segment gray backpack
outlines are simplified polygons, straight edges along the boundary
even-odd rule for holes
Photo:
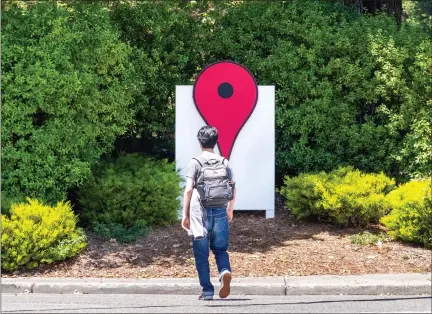
[[[232,181],[232,176],[229,168],[225,164],[226,159],[220,156],[210,159],[206,159],[201,156],[194,158],[199,164],[200,166],[195,182],[195,186],[200,196],[201,202],[204,207],[219,207],[224,205],[233,199],[233,191],[234,185]]]

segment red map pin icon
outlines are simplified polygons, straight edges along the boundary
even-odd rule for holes
[[[256,106],[258,98],[258,87],[255,79],[251,73],[243,66],[237,63],[230,61],[221,61],[210,65],[203,70],[198,76],[193,87],[193,99],[198,111],[206,124],[216,127],[219,135],[218,143],[220,154],[229,160],[231,152],[237,137],[243,127],[253,112]]]

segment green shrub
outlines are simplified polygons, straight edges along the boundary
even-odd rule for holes
[[[379,242],[383,242],[387,241],[387,236],[384,234],[374,234],[367,231],[364,231],[366,232],[356,234],[351,236],[350,235],[350,239],[351,243],[358,245],[364,246],[369,245],[375,245]]]
[[[399,187],[387,195],[387,200],[392,211],[386,216],[381,219],[381,222],[389,229],[388,233],[392,237],[403,241],[421,243],[427,247],[432,247],[432,214],[431,183],[427,181],[411,181]]]
[[[137,240],[137,238],[144,237],[148,235],[151,229],[144,220],[137,220],[134,225],[130,228],[126,228],[119,224],[114,224],[96,223],[94,226],[93,231],[104,239],[107,240],[114,239],[119,242],[128,243],[133,242]]]
[[[120,40],[115,28],[111,25],[108,12],[100,5],[89,3],[69,8],[64,2],[52,1],[40,1],[33,5],[10,5],[2,14],[2,104],[1,108],[2,124],[2,191],[13,197],[31,196],[52,204],[66,197],[67,190],[80,184],[91,172],[91,167],[103,153],[110,152],[117,136],[125,132],[132,119],[132,111],[128,107],[131,102],[134,88],[129,73],[133,67],[129,64],[130,48]]]
[[[378,222],[381,217],[387,214],[388,209],[385,198],[385,193],[389,192],[394,186],[394,180],[387,177],[383,174],[366,174],[352,168],[349,167],[345,168],[340,168],[329,173],[323,172],[312,174],[302,174],[296,177],[285,177],[285,183],[280,192],[286,199],[286,204],[296,218],[305,218],[312,217],[327,220],[343,225],[364,226],[370,223]]]
[[[174,164],[134,154],[122,156],[114,161],[103,162],[94,169],[93,176],[78,190],[78,199],[82,207],[81,217],[84,222],[93,228],[97,223],[110,224],[119,224],[127,229],[133,227],[138,219],[150,224],[167,225],[177,220],[180,206],[179,197],[181,192],[179,184],[181,179],[175,170]]]
[[[1,268],[6,271],[13,271],[21,267],[30,268],[34,268],[41,264],[64,260],[75,255],[84,248],[86,247],[86,236],[82,229],[76,227],[77,219],[73,212],[69,203],[60,202],[54,207],[45,205],[36,200],[28,199],[28,203],[13,204],[11,208],[11,218],[2,215],[2,226],[1,234],[2,246],[1,255],[2,263]]]

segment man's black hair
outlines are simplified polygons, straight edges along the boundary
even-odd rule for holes
[[[197,137],[199,142],[203,148],[209,148],[213,149],[216,145],[218,138],[218,132],[216,128],[212,126],[203,126],[198,132],[198,133]]]

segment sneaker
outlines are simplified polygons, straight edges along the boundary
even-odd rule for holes
[[[220,277],[221,287],[219,293],[219,297],[221,298],[225,298],[229,296],[230,292],[230,284],[232,277],[231,272],[227,270],[226,270],[222,272]]]
[[[209,301],[213,300],[213,296],[209,295],[206,295],[202,294],[199,296],[199,300],[202,300]]]

